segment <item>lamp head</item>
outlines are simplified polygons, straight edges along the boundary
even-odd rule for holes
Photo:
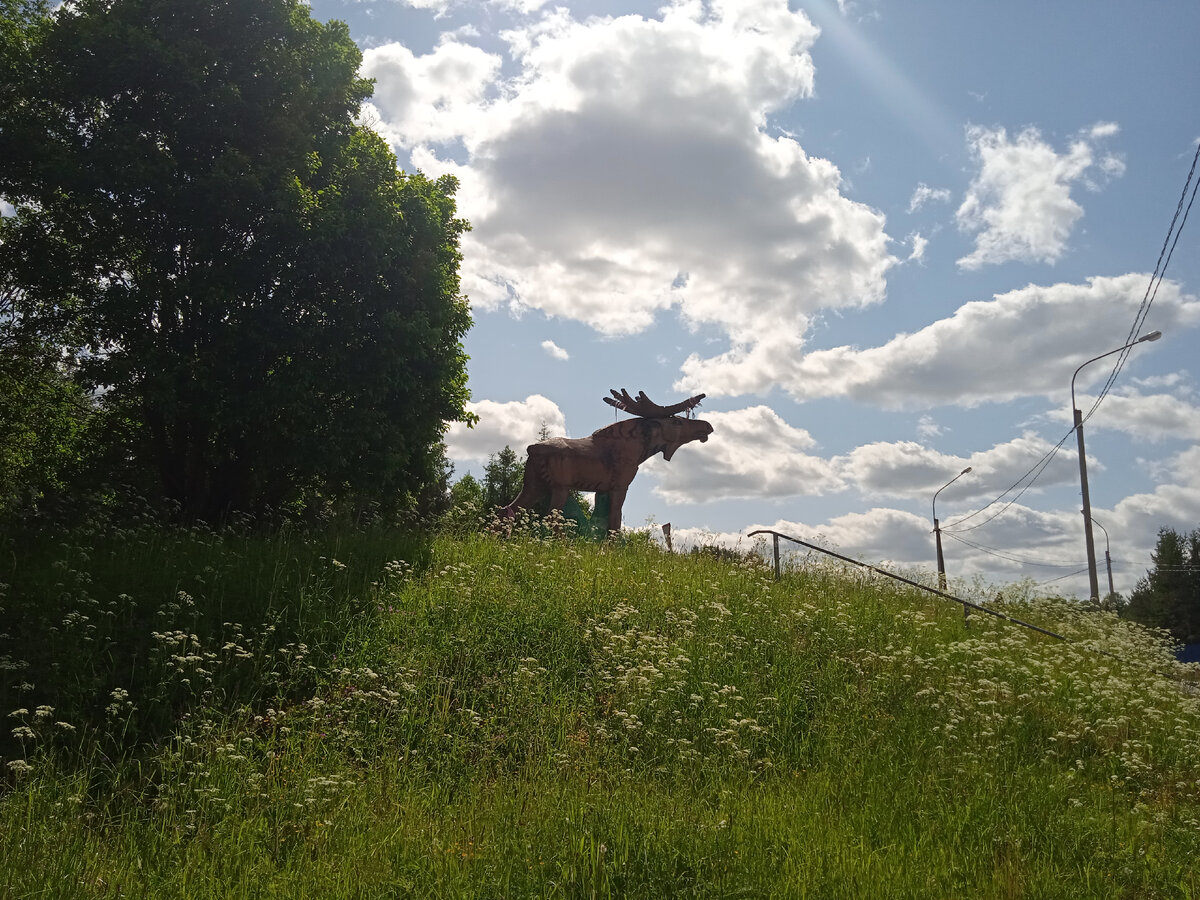
[[[960,474],[960,476],[968,474],[972,472],[972,468],[973,467],[969,466],[965,468],[964,468]]]
[[[1162,337],[1162,331],[1156,330],[1143,336],[1138,339],[1137,343],[1144,342],[1151,342],[1156,341]]]

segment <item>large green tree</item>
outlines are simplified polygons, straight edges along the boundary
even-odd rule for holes
[[[1187,644],[1200,643],[1200,528],[1185,535],[1168,528],[1162,528],[1159,532],[1155,550],[1152,555],[1153,566],[1139,582],[1131,594],[1124,615],[1140,623],[1170,630],[1175,637]]]
[[[34,0],[1,0],[5,23],[0,35],[0,192],[21,214],[5,223],[0,264],[20,288],[21,322],[51,340],[69,324],[83,347],[79,376],[113,418],[128,423],[126,454],[152,473],[162,493],[195,517],[218,518],[231,509],[258,509],[309,497],[412,498],[441,476],[440,438],[446,422],[467,418],[465,360],[461,340],[471,322],[458,282],[458,239],[467,225],[454,214],[455,181],[401,173],[386,143],[354,119],[372,84],[357,76],[361,55],[342,23],[314,21],[301,0],[76,0],[49,14]]]

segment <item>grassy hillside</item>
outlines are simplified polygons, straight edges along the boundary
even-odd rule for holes
[[[965,630],[960,610],[928,596],[833,567],[802,568],[776,583],[764,566],[665,554],[646,544],[603,545],[477,535],[419,541],[385,530],[263,537],[142,529],[79,535],[47,548],[5,546],[0,567],[0,710],[5,716],[0,809],[0,897],[1191,897],[1200,890],[1200,703],[1171,680],[1087,650],[1100,646],[1147,667],[1179,672],[1161,638],[1106,615],[1047,600],[1011,605],[1009,612],[1072,636],[1070,646],[978,615]]]

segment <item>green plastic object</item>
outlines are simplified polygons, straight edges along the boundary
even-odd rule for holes
[[[607,538],[607,526],[610,508],[610,495],[606,492],[597,492],[594,498],[592,515],[588,516],[580,506],[574,496],[569,496],[564,506],[563,514],[566,519],[576,522],[576,534],[580,537],[601,541]]]

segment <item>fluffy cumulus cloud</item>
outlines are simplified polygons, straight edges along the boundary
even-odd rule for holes
[[[448,458],[456,462],[468,463],[483,460],[508,444],[521,455],[529,444],[537,442],[543,427],[553,436],[566,435],[565,417],[556,403],[539,394],[534,394],[521,401],[500,402],[485,400],[467,403],[468,411],[478,416],[479,421],[472,429],[461,423],[452,423],[445,438]]]
[[[1121,345],[1143,296],[1150,276],[1134,274],[1117,277],[1094,277],[1081,284],[1033,285],[961,306],[954,314],[911,334],[900,334],[883,345],[864,349],[846,346],[810,352],[776,373],[782,386],[798,399],[842,396],[892,409],[918,409],[941,404],[972,406],[1030,396],[1065,397],[1073,368],[1095,355],[1098,349]],[[1168,332],[1200,324],[1200,301],[1182,292],[1177,284],[1163,281],[1150,315],[1152,326]],[[1154,352],[1140,347],[1138,353]]]
[[[666,465],[659,456],[643,465],[643,470],[657,478],[655,494],[671,502],[701,502],[737,498],[780,499],[802,495],[816,495],[841,490],[845,485],[829,461],[807,453],[817,445],[808,431],[789,425],[767,406],[756,406],[736,411],[707,413],[704,418],[712,424],[718,439],[688,445]]]
[[[809,156],[795,139],[770,133],[769,116],[812,93],[814,69],[809,51],[819,32],[802,11],[789,9],[785,0],[755,0],[737,3],[677,3],[653,19],[636,15],[578,20],[562,8],[506,33],[508,61],[450,39],[422,58],[396,45],[368,52],[364,69],[377,80],[376,127],[430,173],[453,172],[461,180],[460,208],[474,228],[464,239],[463,286],[478,307],[529,306],[616,335],[644,330],[661,310],[676,308],[691,324],[716,326],[728,340],[728,352],[709,359],[694,355],[686,367],[688,383],[734,382],[738,392],[769,388],[773,364],[798,352],[811,314],[819,308],[862,305],[882,300],[891,257],[882,214],[841,194],[841,173],[830,161]]]
[[[975,249],[957,262],[964,270],[1010,261],[1053,263],[1065,252],[1068,238],[1084,210],[1070,194],[1076,182],[1094,190],[1105,181],[1123,174],[1124,166],[1119,157],[1101,150],[1101,144],[1118,131],[1114,123],[1099,123],[1080,135],[1061,154],[1034,128],[1027,128],[1011,139],[1004,128],[991,129],[975,126],[968,129],[968,140],[979,168],[956,215],[960,229],[975,236]]]
[[[965,456],[946,454],[912,441],[876,442],[857,447],[847,454],[826,458],[814,452],[818,445],[808,431],[790,425],[766,405],[705,415],[718,438],[703,444],[692,444],[667,466],[658,457],[645,463],[642,470],[659,480],[653,492],[668,502],[693,503],[732,499],[780,500],[800,496],[819,496],[854,488],[866,497],[904,498],[927,504],[935,492],[966,467],[973,469],[940,494],[943,514],[963,509],[969,502],[991,498],[998,486],[1018,482],[1038,458],[1053,457],[1040,475],[1034,492],[1075,480],[1077,471],[1073,446],[1054,451],[1054,444],[1032,433]],[[1091,466],[1098,471],[1104,467],[1095,459]]]
[[[364,76],[376,79],[373,99],[363,109],[362,116],[396,147],[407,150],[427,144],[455,141],[479,125],[487,95],[501,67],[502,58],[466,43],[448,39],[427,55],[417,56],[401,43],[390,43],[364,51],[362,71]]]
[[[1138,536],[1145,551],[1136,556],[1149,561],[1149,549],[1153,546],[1159,527],[1168,527],[1187,532],[1193,530],[1200,519],[1200,446],[1193,446],[1174,456],[1164,468],[1163,481],[1152,493],[1134,494],[1123,499],[1110,511],[1096,512],[1097,517],[1106,516],[1105,524],[1115,520],[1122,536]],[[1110,526],[1111,537],[1117,538]]]
[[[929,502],[936,491],[969,466],[972,472],[961,477],[939,495],[943,513],[957,502],[988,497],[1001,485],[1016,483],[1027,472],[1033,462],[1050,454],[1055,445],[1034,434],[1028,433],[1020,437],[964,457],[945,454],[911,441],[877,442],[861,446],[833,461],[836,470],[867,496],[904,497]],[[1070,450],[1064,449],[1055,454],[1037,483],[1042,487],[1069,482],[1075,477],[1075,456]]]
[[[1113,430],[1123,432],[1142,440],[1159,441],[1174,439],[1200,442],[1200,407],[1182,398],[1168,394],[1143,394],[1135,390],[1125,389],[1107,395],[1102,404],[1087,421],[1086,431]],[[1082,411],[1090,410],[1096,397],[1080,393],[1076,398]],[[1054,418],[1070,427],[1072,421],[1067,410],[1055,410]],[[1107,369],[1100,374],[1107,375]]]

